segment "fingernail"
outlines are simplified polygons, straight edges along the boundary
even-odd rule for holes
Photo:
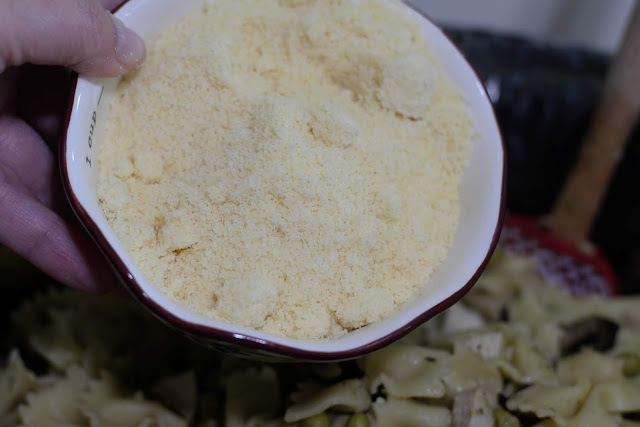
[[[144,59],[146,54],[146,50],[144,42],[135,32],[128,28],[117,18],[113,17],[116,29],[116,46],[115,50],[117,60],[125,67],[130,68],[134,68],[140,65]]]

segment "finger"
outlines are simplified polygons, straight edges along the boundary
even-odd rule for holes
[[[17,177],[40,202],[46,206],[56,209],[62,209],[56,203],[65,199],[57,171],[56,162],[53,154],[34,130],[23,121],[15,117],[7,116],[0,116],[0,165],[13,171]]]
[[[117,287],[116,279],[96,246],[83,234],[72,228],[57,215],[36,200],[29,197],[16,188],[15,178],[8,169],[0,167],[0,241],[15,252],[28,260],[37,267],[57,280],[78,289],[94,292],[104,292]]]
[[[112,11],[121,4],[122,4],[124,0],[99,0],[102,6],[107,10]]]
[[[3,174],[3,180],[13,187],[15,190],[28,197],[33,197],[33,195],[26,185],[21,181],[16,173],[12,170],[7,168],[0,163],[0,173]]]
[[[117,76],[138,67],[144,59],[145,49],[142,39],[107,12],[97,0],[5,0],[0,3],[0,71],[7,66],[28,63],[66,66],[80,73],[95,76]]]

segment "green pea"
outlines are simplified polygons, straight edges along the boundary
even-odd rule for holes
[[[516,417],[509,412],[501,408],[497,408],[493,410],[494,420],[494,427],[521,427],[521,425],[517,417]]]
[[[330,421],[328,416],[326,413],[322,413],[310,417],[305,419],[302,424],[303,427],[330,427]]]
[[[346,423],[345,427],[369,427],[369,420],[365,413],[353,413],[349,418]]]
[[[618,357],[622,359],[624,363],[623,366],[623,374],[630,377],[638,375],[640,372],[640,358],[637,354],[629,352],[623,352]]]

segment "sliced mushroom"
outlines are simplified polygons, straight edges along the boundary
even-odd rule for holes
[[[570,324],[565,325],[563,328],[565,332],[561,339],[560,347],[563,356],[569,355],[578,352],[583,347],[590,347],[597,351],[603,352],[612,348],[614,344],[619,327],[617,323],[605,318],[595,316],[578,320]]]

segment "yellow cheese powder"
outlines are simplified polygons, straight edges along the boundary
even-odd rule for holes
[[[432,273],[444,259],[455,233],[459,214],[458,193],[471,139],[471,122],[460,94],[443,75],[416,23],[409,19],[399,3],[381,0],[216,0],[193,12],[162,34],[150,48],[144,67],[123,79],[112,104],[106,139],[99,156],[99,197],[107,219],[145,275],[173,300],[204,316],[294,338],[334,337],[384,318],[423,289]]]

